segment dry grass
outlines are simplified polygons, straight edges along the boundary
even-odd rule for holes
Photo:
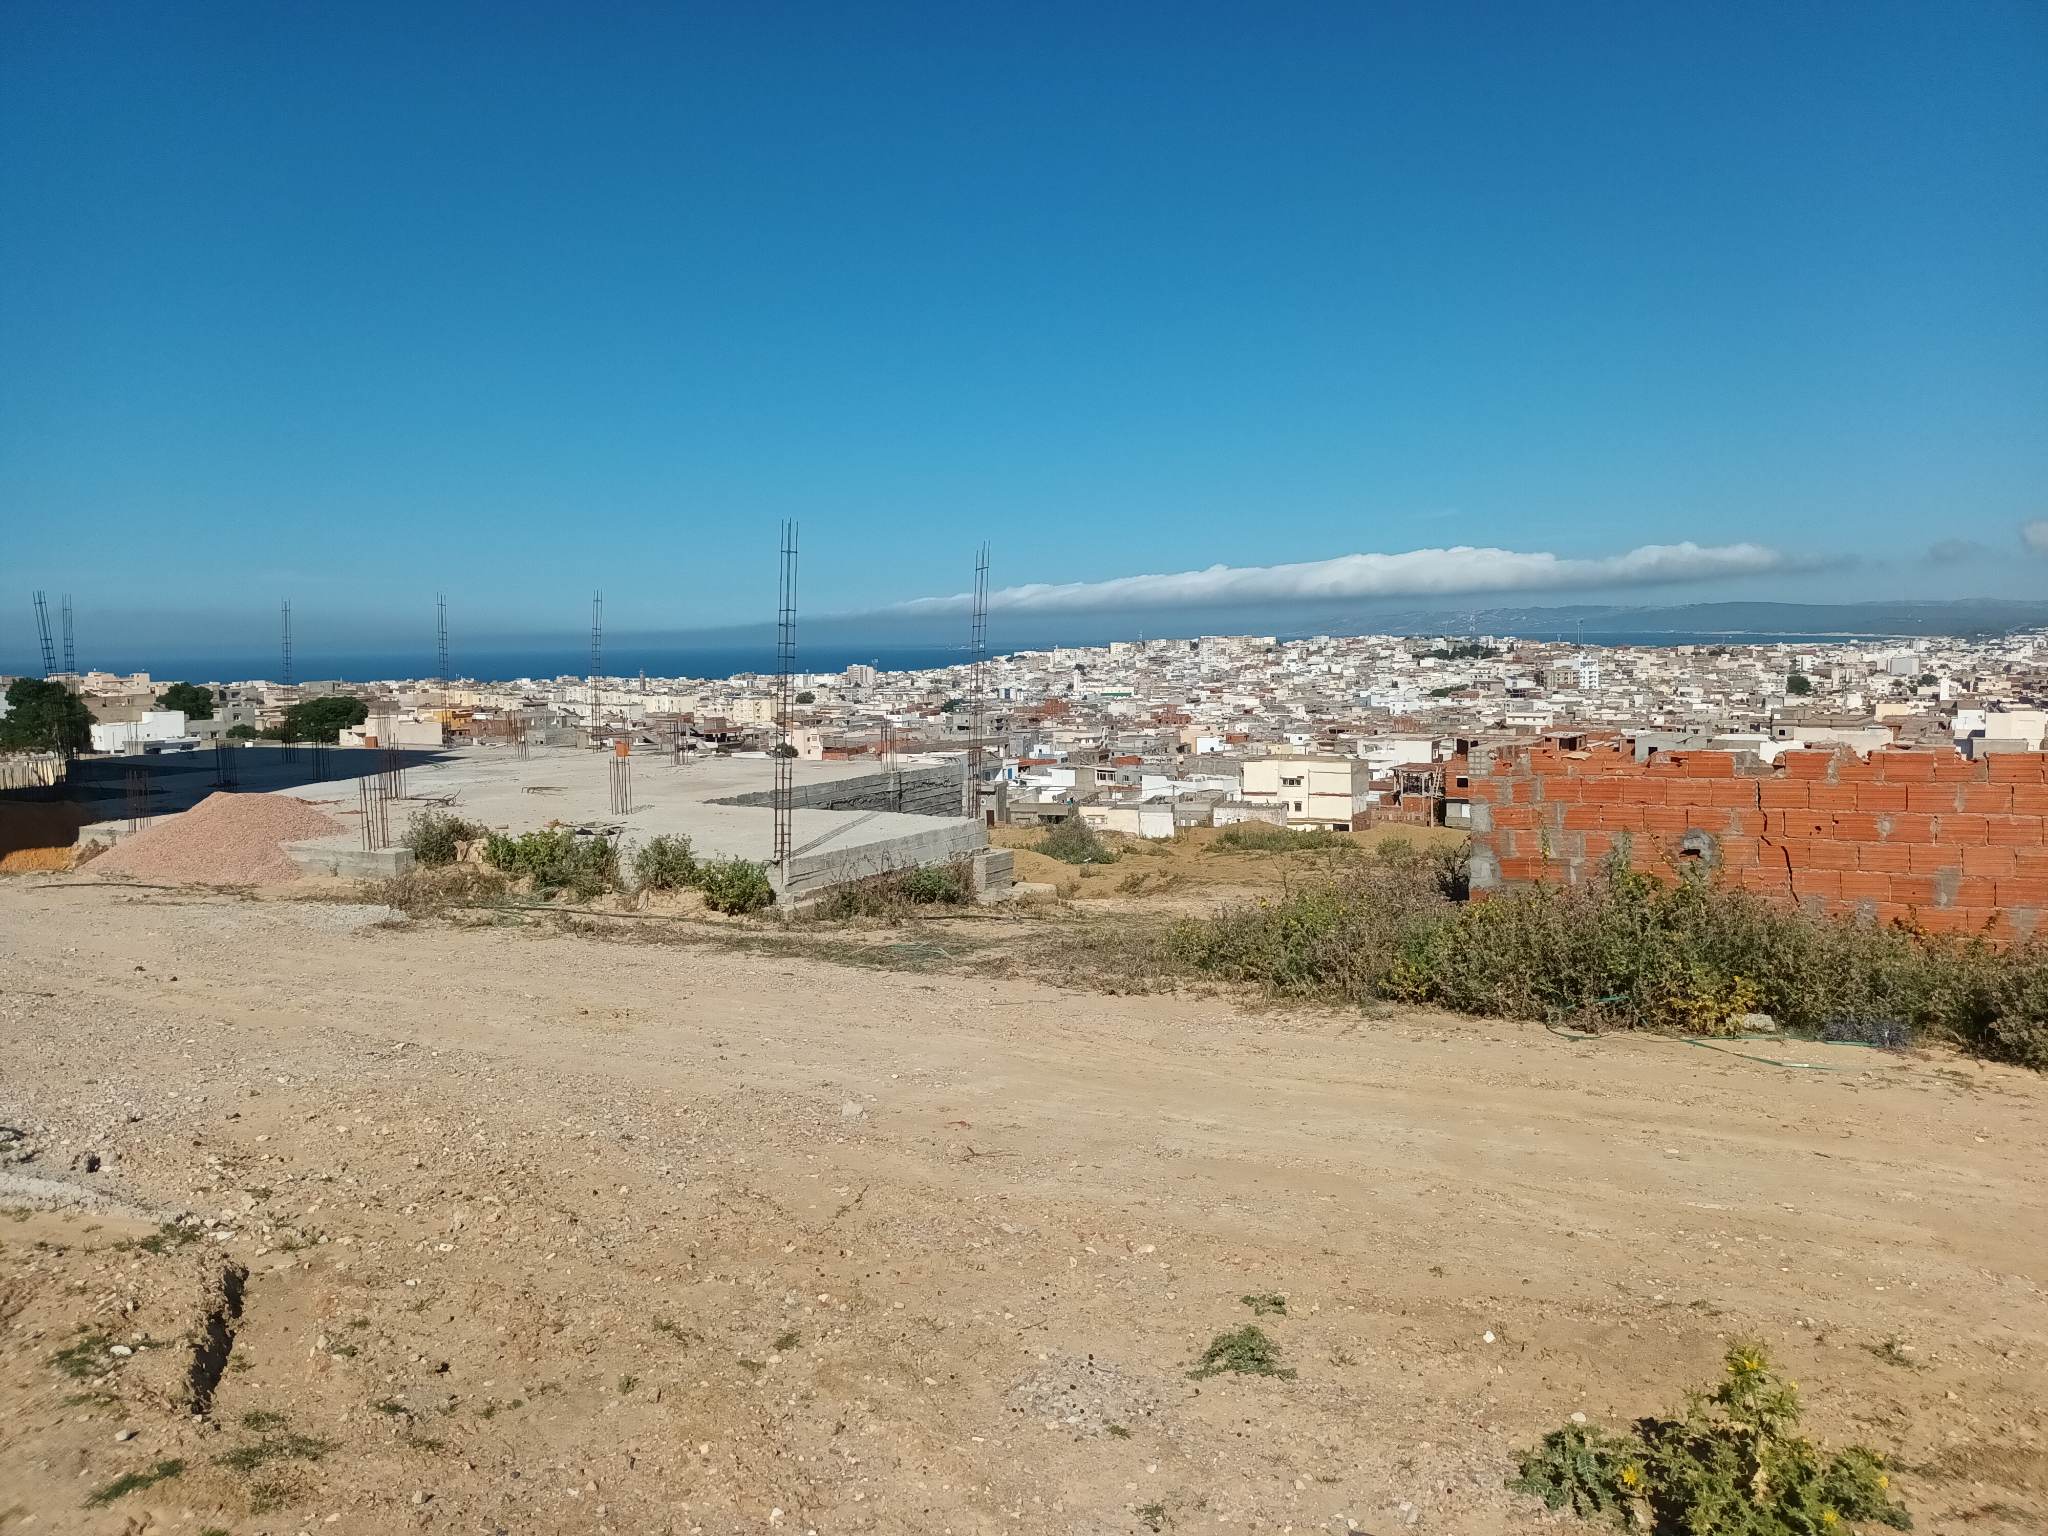
[[[1330,873],[1348,857],[1393,842],[1407,842],[1420,848],[1457,847],[1467,840],[1465,832],[1441,827],[1382,825],[1361,832],[1334,834],[1340,846],[1302,849],[1294,852],[1234,851],[1218,847],[1219,829],[1196,827],[1170,840],[1141,840],[1105,834],[1104,840],[1121,854],[1115,878],[1082,878],[1077,868],[1036,852],[1033,846],[1043,834],[1028,828],[995,828],[990,834],[992,845],[1014,850],[1017,880],[1053,885],[1064,899],[1090,902],[1141,895],[1199,896],[1204,893],[1284,888]],[[1144,871],[1145,881],[1136,893],[1121,890],[1122,879],[1135,869]]]

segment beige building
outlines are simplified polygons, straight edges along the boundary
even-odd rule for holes
[[[1240,798],[1251,805],[1275,807],[1283,811],[1288,825],[1345,830],[1367,817],[1371,766],[1360,758],[1307,754],[1249,760],[1244,763]]]

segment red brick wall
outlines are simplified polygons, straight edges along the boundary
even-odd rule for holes
[[[1474,890],[1584,878],[1624,841],[1634,868],[1669,877],[1699,849],[1724,883],[1831,912],[1910,922],[1929,932],[1987,933],[2004,939],[2048,932],[2048,753],[1996,754],[1974,762],[1949,753],[1884,750],[1863,761],[1847,751],[1792,751],[1767,768],[1753,757],[1725,752],[1670,752],[1638,765],[1626,744],[1605,744],[1568,754],[1547,743],[1500,752],[1488,772],[1472,774]]]

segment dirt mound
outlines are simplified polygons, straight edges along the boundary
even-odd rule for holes
[[[152,881],[247,885],[273,884],[298,879],[301,873],[282,849],[285,843],[332,835],[345,829],[338,821],[304,801],[277,794],[214,793],[187,812],[166,818],[91,863],[92,874]]]

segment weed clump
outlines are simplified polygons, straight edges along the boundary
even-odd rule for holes
[[[1063,862],[1079,866],[1088,866],[1112,863],[1118,860],[1119,854],[1075,813],[1048,830],[1035,845],[1036,851]]]
[[[1281,1366],[1278,1345],[1255,1324],[1247,1324],[1239,1329],[1216,1334],[1188,1374],[1191,1379],[1202,1379],[1225,1373],[1250,1374],[1292,1380],[1297,1374],[1293,1368]]]
[[[1882,1456],[1857,1445],[1831,1455],[1797,1432],[1800,1416],[1796,1385],[1776,1375],[1762,1346],[1739,1342],[1725,1356],[1725,1377],[1711,1393],[1691,1392],[1681,1416],[1640,1420],[1629,1435],[1617,1436],[1574,1423],[1554,1431],[1521,1458],[1512,1488],[1584,1517],[1604,1516],[1659,1536],[1701,1536],[1708,1532],[1752,1536],[1821,1536],[1866,1522],[1908,1531],[1913,1525],[1905,1505],[1893,1499]]]
[[[609,837],[582,837],[568,828],[550,828],[513,837],[494,833],[486,837],[484,857],[487,864],[510,875],[530,879],[535,894],[545,896],[566,891],[574,900],[586,902],[618,884],[617,848]]]
[[[972,900],[972,876],[966,860],[946,864],[917,867],[876,876],[833,888],[813,908],[815,917],[827,921],[845,921],[863,918],[891,919],[906,916],[914,909],[936,906],[958,907]]]
[[[637,884],[644,889],[671,890],[686,888],[696,883],[699,867],[690,839],[680,835],[660,835],[649,839],[636,849],[633,860],[633,872]]]
[[[145,1490],[179,1475],[186,1469],[183,1459],[172,1458],[158,1461],[147,1471],[124,1474],[92,1492],[86,1500],[87,1507],[103,1507],[131,1493]]]
[[[412,852],[418,864],[425,867],[439,867],[455,863],[459,856],[461,843],[476,841],[485,836],[486,828],[442,810],[429,809],[414,813],[401,844]]]
[[[700,866],[697,883],[707,906],[717,912],[733,915],[743,915],[766,908],[775,901],[774,891],[764,864],[739,859],[723,859]]]
[[[1250,1293],[1241,1297],[1241,1302],[1252,1309],[1255,1315],[1261,1316],[1274,1315],[1285,1316],[1287,1311],[1286,1297],[1281,1293]]]
[[[509,877],[495,870],[466,865],[454,865],[430,869],[416,869],[380,882],[375,895],[388,907],[412,917],[427,916],[453,906],[489,904],[503,901],[509,886]]]

